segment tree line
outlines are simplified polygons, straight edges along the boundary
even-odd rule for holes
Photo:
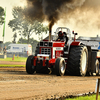
[[[40,36],[41,34],[45,33],[45,35],[48,31],[49,30],[47,26],[45,26],[40,22],[36,20],[32,20],[30,21],[25,18],[23,14],[23,13],[25,10],[25,8],[18,7],[14,7],[12,10],[13,19],[9,21],[8,25],[12,30],[14,33],[13,38],[14,38],[13,42],[15,42],[16,39],[18,34],[20,34],[25,38],[27,38],[27,43],[29,43],[29,40],[32,34],[36,34]],[[1,6],[0,8],[0,25],[3,25],[4,23],[4,10]],[[42,37],[38,38],[41,39],[41,38]]]

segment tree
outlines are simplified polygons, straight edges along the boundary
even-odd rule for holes
[[[4,10],[1,6],[0,8],[0,24],[1,26],[4,22]]]
[[[17,34],[16,32],[13,36],[13,38],[14,38],[12,42],[15,43],[16,43]]]
[[[48,27],[43,25],[42,23],[37,21],[38,20],[35,20],[31,22],[30,22],[27,20],[26,19],[23,13],[25,11],[25,7],[23,10],[21,7],[15,7],[14,9],[13,7],[13,12],[12,12],[14,19],[12,20],[10,20],[9,24],[8,22],[9,27],[11,27],[13,31],[16,31],[23,35],[25,38],[26,36],[28,40],[27,43],[29,43],[29,39],[32,34],[34,33],[39,35],[40,34],[49,32],[48,31]]]
[[[29,43],[30,44],[32,45],[32,52],[36,53],[35,52],[35,51],[38,41],[36,40],[33,39],[35,38],[30,38]],[[20,43],[27,44],[27,40],[22,38],[21,37],[18,41],[18,43]]]

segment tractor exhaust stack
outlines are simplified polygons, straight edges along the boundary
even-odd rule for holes
[[[49,41],[51,41],[51,27],[49,27]]]

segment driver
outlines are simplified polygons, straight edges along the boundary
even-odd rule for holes
[[[65,41],[65,45],[66,43],[67,45],[68,39],[66,32],[59,31],[58,34],[58,39],[57,40]]]
[[[61,31],[59,31],[58,34],[58,39],[56,40],[62,40],[64,36],[63,32]]]

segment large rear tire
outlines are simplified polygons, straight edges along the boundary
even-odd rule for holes
[[[95,63],[96,73],[97,77],[99,74],[99,63],[98,58]]]
[[[76,47],[72,47],[69,54],[67,66],[67,69],[70,75],[76,75],[81,76],[85,76],[87,71],[88,63],[88,51],[86,46],[78,46]]]
[[[32,64],[33,55],[32,55],[28,57],[26,63],[26,72],[29,74],[33,74],[35,70],[35,68]]]
[[[64,58],[60,57],[56,59],[55,66],[55,72],[57,76],[62,76],[66,73],[65,72],[66,67]]]

